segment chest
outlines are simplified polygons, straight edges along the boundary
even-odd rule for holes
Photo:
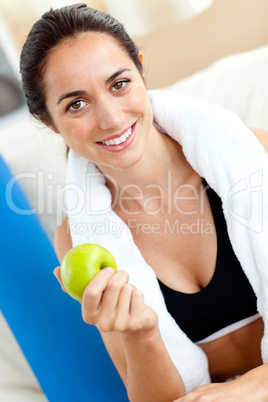
[[[151,210],[145,208],[141,213],[130,216],[121,212],[121,216],[127,224],[133,236],[135,242],[147,263],[152,267],[156,274],[157,278],[167,286],[175,290],[187,293],[197,292],[208,284],[214,272],[217,255],[217,235],[212,211],[205,187],[201,185],[199,188],[195,187],[196,191],[191,188],[181,192],[179,197],[175,193],[171,194],[169,202],[165,203],[165,208],[159,207],[156,214],[156,207],[150,204]]]
[[[184,206],[183,213],[173,208],[172,213],[167,212],[155,215],[145,214],[143,213],[133,219],[126,221],[132,233],[134,240],[146,261],[155,271],[168,310],[182,330],[195,342],[205,339],[223,328],[256,314],[256,297],[235,255],[230,242],[222,209],[221,200],[212,189],[208,188],[201,204],[199,199],[188,201]]]

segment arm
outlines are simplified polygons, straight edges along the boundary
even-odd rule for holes
[[[268,363],[251,370],[239,378],[229,382],[210,384],[199,387],[193,391],[173,402],[197,402],[202,400],[209,402],[225,401],[234,402],[240,401],[247,402],[257,401],[260,402],[266,402],[268,399],[268,388],[267,384],[268,374]]]
[[[82,313],[84,321],[95,326],[99,329],[107,350],[126,387],[131,402],[154,401],[171,401],[185,394],[183,382],[179,373],[171,360],[160,334],[157,316],[155,312],[144,304],[142,293],[128,283],[128,276],[126,272],[122,271],[114,273],[104,268],[90,283],[84,293],[82,303]],[[67,218],[58,228],[54,240],[56,253],[60,261],[68,250],[73,246],[70,238]],[[56,276],[60,282],[60,266],[55,269]]]

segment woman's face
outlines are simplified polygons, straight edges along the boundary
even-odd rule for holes
[[[50,53],[46,63],[44,76],[46,103],[53,122],[53,129],[61,134],[69,147],[78,154],[94,162],[101,168],[102,165],[117,169],[124,169],[137,163],[143,156],[149,134],[154,129],[152,125],[152,111],[144,80],[133,62],[126,53],[118,44],[114,38],[106,34],[87,33],[63,43]]]

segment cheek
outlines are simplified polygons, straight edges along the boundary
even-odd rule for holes
[[[151,105],[146,89],[143,84],[141,86],[132,91],[130,91],[129,96],[127,100],[127,104],[128,108],[134,112],[136,112],[145,116],[149,118],[150,121],[152,121],[152,109]]]
[[[74,124],[69,122],[68,124],[64,125],[61,126],[61,134],[66,143],[68,144],[71,148],[73,144],[79,144],[85,142],[86,136],[85,130],[83,130],[84,126],[82,126],[78,127],[77,124]]]

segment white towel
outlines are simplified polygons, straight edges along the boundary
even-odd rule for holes
[[[264,363],[268,361],[268,336],[267,331],[268,309],[268,274],[268,254],[267,250],[268,230],[268,211],[264,207],[268,202],[268,172],[267,155],[264,149],[249,129],[233,114],[194,97],[175,94],[166,91],[158,90],[148,92],[153,107],[155,122],[163,131],[179,142],[188,161],[199,175],[204,178],[222,199],[224,213],[227,223],[229,236],[235,252],[258,298],[258,309],[265,322],[265,332],[262,342],[262,354]],[[145,261],[133,240],[132,234],[126,225],[111,209],[111,193],[105,185],[105,178],[93,163],[70,151],[68,161],[66,189],[66,199],[73,246],[89,242],[99,244],[113,253],[119,269],[128,271],[131,283],[144,293],[146,303],[157,312],[162,337],[173,361],[182,376],[187,392],[202,384],[210,382],[207,359],[202,349],[193,343],[182,331],[168,312],[153,269]]]

